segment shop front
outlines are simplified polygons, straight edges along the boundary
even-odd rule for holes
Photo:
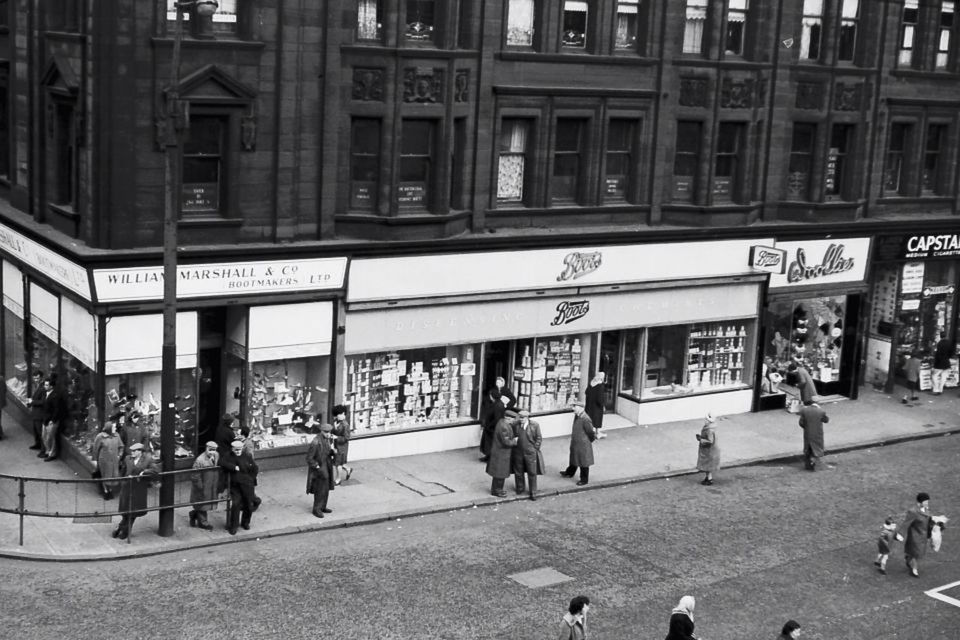
[[[784,252],[783,269],[771,275],[764,314],[762,351],[764,358],[761,372],[760,409],[784,407],[784,390],[793,387],[797,381],[790,365],[795,364],[807,370],[812,375],[818,396],[856,397],[858,390],[859,339],[858,332],[866,287],[865,280],[871,245],[869,238],[830,238],[776,243],[776,248]]]
[[[958,386],[957,329],[957,289],[960,284],[960,235],[929,233],[878,237],[874,256],[875,266],[871,285],[873,306],[869,329],[866,382],[882,387],[896,380],[904,381],[903,365],[910,355],[921,358],[920,390],[932,390],[933,358],[936,345],[942,338],[950,342],[951,365],[945,381],[946,388]]]
[[[530,410],[547,437],[568,433],[571,401],[583,396],[597,370],[605,373],[603,400],[612,426],[664,422],[701,416],[708,411],[723,415],[752,409],[759,302],[767,274],[748,268],[748,241],[617,246],[353,260],[348,284],[343,361],[339,386],[354,428],[353,457],[385,457],[474,446],[479,442],[478,420],[498,376],[513,391],[519,408]]]
[[[234,414],[252,438],[266,467],[282,465],[285,456],[299,456],[308,444],[312,416],[328,417],[332,403],[334,329],[346,272],[346,258],[320,258],[179,265],[176,335],[177,394],[175,398],[175,458],[187,465],[212,435],[224,413]],[[4,374],[9,408],[29,428],[29,401],[39,380],[32,374],[55,375],[68,404],[69,419],[60,429],[65,453],[83,468],[90,469],[93,438],[106,419],[117,423],[121,431],[135,422],[158,458],[160,447],[160,422],[163,278],[161,265],[87,269],[53,253],[7,227],[0,229],[2,259]]]

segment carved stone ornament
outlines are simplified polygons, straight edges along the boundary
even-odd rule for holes
[[[859,83],[852,85],[837,82],[834,100],[834,107],[839,111],[858,111],[861,109],[863,96],[863,83]]]
[[[461,103],[467,102],[469,99],[469,83],[470,73],[469,69],[462,69],[456,71],[454,91],[454,102]]]
[[[443,68],[410,67],[404,70],[403,87],[403,101],[409,103],[442,103],[443,73]]]
[[[254,151],[256,147],[257,122],[255,114],[249,114],[241,117],[240,125],[241,135],[241,146],[246,151]]]
[[[808,110],[821,110],[823,107],[824,93],[824,87],[823,83],[817,82],[798,82],[797,86],[795,104],[796,108]]]
[[[353,74],[352,99],[360,101],[383,101],[384,92],[383,85],[383,77],[384,73],[383,69],[371,68],[355,68]]]
[[[681,106],[700,107],[707,107],[708,99],[709,80],[705,78],[693,77],[680,78],[680,88],[679,103]]]
[[[720,107],[737,109],[744,108],[750,108],[754,106],[755,87],[755,83],[754,79],[746,78],[739,82],[735,81],[731,78],[724,78],[721,85],[720,102]]]

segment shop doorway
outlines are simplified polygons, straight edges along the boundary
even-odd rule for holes
[[[508,374],[510,370],[510,341],[487,342],[485,346],[483,368],[483,383],[481,391],[485,396],[489,390],[495,387],[496,377],[503,377],[509,388],[510,382]]]
[[[601,371],[605,374],[604,391],[604,412],[615,412],[618,383],[617,377],[619,366],[621,335],[621,331],[608,331],[601,334],[599,355],[597,371]]]
[[[220,417],[224,411],[223,392],[223,352],[225,329],[225,309],[206,309],[199,313],[199,346],[197,368],[197,426],[198,430],[197,447],[198,452],[203,450],[206,442],[214,439]]]

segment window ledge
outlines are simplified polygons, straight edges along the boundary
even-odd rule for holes
[[[876,200],[877,204],[929,204],[938,203],[949,204],[953,202],[954,198],[947,196],[935,194],[912,196],[904,196],[893,194],[881,196]]]
[[[903,69],[893,69],[889,72],[891,76],[905,78],[924,79],[942,81],[956,82],[960,74],[956,72],[947,70],[940,71],[936,71],[913,69]]]
[[[178,227],[189,228],[229,228],[242,226],[243,222],[242,218],[205,217],[195,216],[181,217],[178,221]]]
[[[265,43],[260,41],[221,38],[219,39],[198,39],[186,37],[181,40],[181,44],[184,49],[202,49],[261,50],[265,48]],[[156,48],[172,48],[174,41],[174,37],[155,37],[151,39],[152,46]]]
[[[657,59],[645,57],[638,54],[630,56],[624,53],[619,53],[615,55],[593,54],[582,52],[556,53],[544,53],[527,50],[506,49],[495,55],[502,61],[553,62],[587,64],[618,65],[631,66],[651,66],[657,64]]]
[[[73,221],[78,221],[80,218],[80,214],[74,210],[73,205],[65,205],[48,203],[48,208],[50,211]]]
[[[821,202],[808,201],[784,200],[779,202],[778,206],[786,208],[798,208],[818,210],[846,209],[850,207],[858,207],[866,204],[866,200],[833,200]]]

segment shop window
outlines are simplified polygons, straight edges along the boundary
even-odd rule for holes
[[[810,193],[813,153],[816,136],[816,124],[810,123],[794,123],[792,134],[791,149],[787,181],[787,199],[805,201],[810,199]]]
[[[925,142],[921,186],[924,194],[941,194],[945,192],[944,184],[942,152],[948,129],[946,124],[928,124]]]
[[[513,377],[513,390],[517,398],[518,407],[536,413],[568,409],[572,401],[580,396],[582,337],[578,335],[569,335],[516,341]]]
[[[245,418],[256,447],[261,450],[307,443],[313,438],[311,417],[326,413],[326,390],[329,386],[330,356],[318,356],[248,362],[246,374],[246,399]]]
[[[435,122],[428,120],[407,119],[402,122],[400,148],[398,202],[401,208],[422,210],[430,208],[430,195],[432,191]]]
[[[952,34],[954,29],[955,21],[955,3],[951,1],[943,1],[941,5],[939,16],[937,51],[935,61],[935,68],[938,70],[945,70],[950,68],[951,64],[951,55],[953,44]]]
[[[229,119],[226,115],[212,114],[192,114],[182,147],[182,180],[181,213],[186,216],[221,214],[224,209],[224,196],[226,189],[227,132]]]
[[[584,1],[565,0],[563,4],[561,43],[563,47],[577,48],[584,49],[587,45],[588,2]]]
[[[26,407],[31,395],[34,391],[27,362],[26,343],[26,326],[24,320],[24,307],[23,276],[13,265],[4,261],[2,267],[4,336],[3,337],[3,368],[6,378],[6,386],[13,397]]]
[[[837,49],[838,53],[837,57],[839,61],[848,62],[853,62],[856,52],[860,14],[860,0],[842,0],[841,17]]]
[[[634,147],[636,138],[637,124],[636,120],[615,118],[610,120],[608,127],[605,166],[604,199],[608,201],[628,201],[631,196],[631,176],[634,171]]]
[[[534,0],[510,0],[508,6],[506,45],[511,46],[533,46],[534,34],[535,4]]]
[[[639,398],[642,390],[645,386],[644,347],[644,337],[645,331],[641,329],[622,330],[623,349],[622,366],[620,378],[619,393],[635,398]]]
[[[197,13],[195,6],[184,9],[182,19],[189,27],[189,31],[192,36],[199,38],[211,38],[217,35],[236,35],[238,31],[238,19],[237,6],[238,0],[218,0],[218,6],[212,16],[202,16]],[[167,11],[166,16],[168,27],[172,33],[177,17],[177,0],[167,0]]]
[[[804,0],[799,54],[800,60],[820,60],[823,14],[823,0]]]
[[[501,125],[499,149],[497,199],[501,202],[523,202],[526,195],[525,189],[526,175],[528,161],[527,156],[529,144],[529,137],[534,124],[531,119],[503,118]]]
[[[382,35],[382,17],[383,13],[382,4],[382,0],[358,0],[357,9],[357,41],[372,41],[377,42],[381,41]]]
[[[726,22],[726,32],[724,42],[724,49],[727,54],[742,56],[744,51],[746,32],[746,25],[748,13],[748,0],[728,0]]]
[[[903,193],[903,179],[905,167],[905,152],[912,128],[909,123],[895,122],[891,124],[886,160],[884,180],[884,190],[889,193],[898,194]]]
[[[48,104],[48,135],[50,139],[50,145],[47,150],[48,157],[47,170],[47,182],[49,203],[71,211],[76,211],[79,180],[79,152],[77,141],[78,133],[76,129],[75,103],[52,98]]]
[[[916,41],[919,15],[919,0],[904,0],[901,25],[901,34],[898,59],[899,66],[906,67],[912,66],[914,50]]]
[[[844,345],[843,340],[846,305],[846,296],[829,296],[820,298],[772,301],[767,305],[767,338],[763,349],[768,372],[778,372],[787,384],[796,384],[788,373],[789,364],[796,362],[808,370],[816,382],[829,383],[839,381]]]
[[[351,413],[348,418],[356,434],[378,433],[436,425],[469,422],[478,418],[478,388],[480,344],[468,344],[431,347],[386,353],[347,355],[344,371],[344,401]]]
[[[685,21],[682,52],[692,54],[702,54],[704,43],[704,33],[707,20],[708,0],[686,0]]]
[[[551,187],[552,191],[552,202],[557,203],[574,203],[578,202],[582,163],[581,154],[583,149],[586,121],[582,119],[568,118],[558,118],[556,126],[556,139],[554,155],[553,172]]]
[[[350,196],[350,207],[355,210],[366,211],[376,211],[380,169],[381,120],[373,118],[354,118],[351,123]]]
[[[742,160],[741,156],[745,129],[745,125],[741,123],[720,123],[718,130],[717,143],[712,191],[715,198],[721,201],[737,200]]]
[[[831,130],[831,134],[825,176],[825,193],[829,199],[841,199],[847,197],[846,189],[849,169],[848,164],[853,143],[854,125],[846,124],[833,124]]]
[[[920,387],[923,391],[932,388],[931,379],[934,351],[940,338],[945,336],[949,340],[955,336],[956,295],[954,291],[958,276],[958,266],[956,260],[931,260],[923,262],[902,264],[900,300],[897,305],[896,328],[897,361],[896,373],[903,376],[903,366],[908,355],[912,354],[921,358]],[[945,387],[956,387],[956,358],[952,358],[952,373],[948,374]],[[912,280],[910,290],[905,292],[908,277]]]
[[[674,201],[683,202],[694,202],[695,195],[699,174],[699,168],[702,145],[702,123],[691,121],[678,121],[677,126],[672,196]]]
[[[619,0],[616,7],[614,48],[618,50],[638,50],[640,23],[640,0]]]
[[[435,0],[406,0],[406,9],[404,25],[404,36],[408,42],[429,42],[434,40],[435,22]]]

